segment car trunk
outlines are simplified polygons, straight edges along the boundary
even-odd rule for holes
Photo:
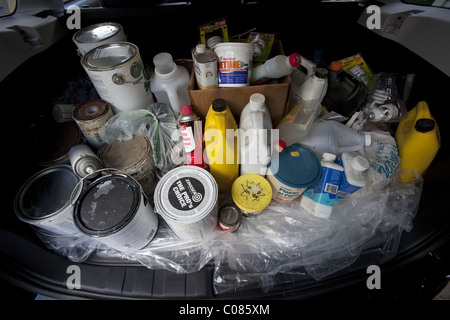
[[[59,137],[45,132],[53,123],[51,111],[56,99],[67,89],[67,85],[86,75],[71,37],[75,30],[67,30],[67,34],[48,49],[30,58],[0,83],[0,89],[6,99],[3,104],[5,132],[4,169],[6,207],[0,226],[0,267],[4,278],[18,286],[36,293],[58,298],[141,299],[153,298],[208,299],[279,298],[294,299],[337,295],[356,286],[361,290],[351,293],[378,294],[366,288],[368,265],[379,265],[386,283],[406,285],[398,277],[406,274],[405,270],[419,270],[417,263],[437,250],[449,240],[450,218],[446,204],[446,182],[450,180],[448,134],[445,120],[449,115],[447,92],[450,82],[447,75],[419,56],[394,41],[381,37],[357,22],[364,8],[353,3],[304,3],[293,6],[288,2],[233,3],[216,7],[207,3],[175,6],[142,6],[139,1],[124,8],[118,3],[104,1],[106,7],[88,7],[81,10],[82,27],[101,22],[114,21],[122,25],[130,41],[138,46],[144,62],[149,63],[158,52],[170,52],[175,59],[191,59],[190,49],[199,41],[199,25],[226,16],[230,35],[242,34],[253,28],[262,32],[276,32],[286,54],[297,52],[310,58],[317,47],[322,50],[324,60],[330,62],[360,53],[373,70],[380,72],[415,73],[415,78],[407,106],[408,111],[420,101],[426,101],[440,129],[441,147],[436,157],[424,175],[420,201],[411,231],[401,231],[401,239],[393,232],[393,250],[382,253],[366,245],[349,265],[320,279],[315,279],[301,267],[278,273],[271,269],[270,276],[265,277],[259,273],[256,279],[249,275],[231,272],[232,280],[222,288],[218,282],[217,269],[213,259],[194,272],[174,272],[174,268],[148,267],[139,262],[114,256],[92,254],[83,262],[74,262],[46,247],[27,224],[19,220],[14,213],[13,203],[19,188],[31,176],[44,167],[37,165],[39,153],[50,143],[56,143]],[[67,289],[68,267],[74,264],[80,266],[82,279],[81,289]],[[384,286],[382,292],[396,297],[412,293],[404,291],[393,294]],[[66,16],[59,19],[64,26]]]

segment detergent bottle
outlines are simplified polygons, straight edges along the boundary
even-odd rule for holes
[[[265,103],[265,96],[259,93],[255,93],[250,96],[250,101],[241,112],[239,128],[243,130],[240,131],[240,175],[252,173],[264,176],[266,175],[267,166],[270,160],[271,154],[270,150],[271,140],[271,133],[272,125],[270,113]]]
[[[251,82],[253,85],[266,83],[272,79],[276,79],[288,75],[301,64],[301,57],[299,53],[295,53],[288,56],[282,55],[278,55],[268,60],[263,64],[259,66],[252,69]]]
[[[204,131],[206,161],[209,165],[210,171],[218,184],[219,192],[231,192],[232,184],[239,175],[239,164],[238,160],[239,144],[239,134],[234,116],[224,99],[215,99],[212,102],[205,120],[205,133]]]
[[[414,108],[407,112],[406,117],[400,121],[396,131],[396,138],[399,150],[400,159],[401,157],[399,180],[402,183],[409,183],[413,181],[414,177],[409,171],[414,171],[419,174],[423,174],[429,166],[435,157],[440,147],[440,134],[438,126],[431,114],[428,105],[425,101],[420,101]]]

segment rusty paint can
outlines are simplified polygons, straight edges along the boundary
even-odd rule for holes
[[[82,56],[89,51],[101,45],[115,42],[126,41],[127,39],[123,29],[122,25],[112,22],[105,22],[91,25],[84,28],[80,30],[73,35],[72,39],[78,49],[79,54]]]
[[[100,97],[111,104],[115,113],[122,111],[131,111],[140,109],[144,109],[154,102],[153,96],[150,87],[150,78],[147,70],[142,60],[137,46],[128,42],[119,42],[103,45],[95,48],[85,54],[81,59],[81,63],[93,84]]]
[[[87,141],[89,145],[97,149],[101,147],[104,143],[105,131],[104,126],[108,120],[114,116],[112,109],[109,103],[98,98],[97,100],[89,100],[77,105],[73,112],[73,117]]]
[[[156,172],[156,167],[153,160],[152,153],[152,149],[149,141],[146,137],[135,135],[132,139],[128,140],[120,141],[109,144],[104,144],[98,153],[98,155],[102,163],[104,168],[114,168],[130,176],[138,182],[142,187],[144,192],[148,197],[153,198],[152,196],[157,183]]]

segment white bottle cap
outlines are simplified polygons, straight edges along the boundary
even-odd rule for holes
[[[365,146],[370,146],[371,144],[371,137],[370,133],[364,133],[365,139]]]
[[[206,45],[204,44],[198,44],[196,47],[196,53],[200,53],[199,54],[207,52],[206,51]]]
[[[265,97],[263,94],[257,93],[255,93],[250,96],[250,104],[253,110],[260,110],[264,108],[265,104]]]
[[[322,159],[325,161],[335,161],[336,157],[336,155],[334,154],[329,153],[325,152],[324,152],[322,156]]]
[[[171,55],[171,54],[164,52],[156,55],[153,60],[155,67],[155,72],[160,75],[165,76],[163,75],[168,75],[175,70],[176,66]]]
[[[368,169],[370,165],[368,160],[365,157],[361,156],[357,156],[352,160],[351,165],[354,170],[362,172]]]

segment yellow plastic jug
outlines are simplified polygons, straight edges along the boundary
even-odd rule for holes
[[[214,99],[206,116],[204,137],[205,141],[205,152],[207,161],[209,165],[210,171],[218,184],[219,192],[231,192],[232,184],[239,175],[239,165],[238,161],[239,143],[239,133],[237,129],[237,125],[233,115],[225,100],[221,99]]]
[[[429,166],[435,157],[440,147],[440,135],[438,126],[435,120],[430,113],[429,107],[425,101],[420,101],[414,108],[409,111],[404,119],[400,121],[396,133],[396,138],[399,150],[401,161],[400,168],[399,181],[402,183],[409,183],[413,181],[414,175],[409,171],[414,171],[422,175]]]

